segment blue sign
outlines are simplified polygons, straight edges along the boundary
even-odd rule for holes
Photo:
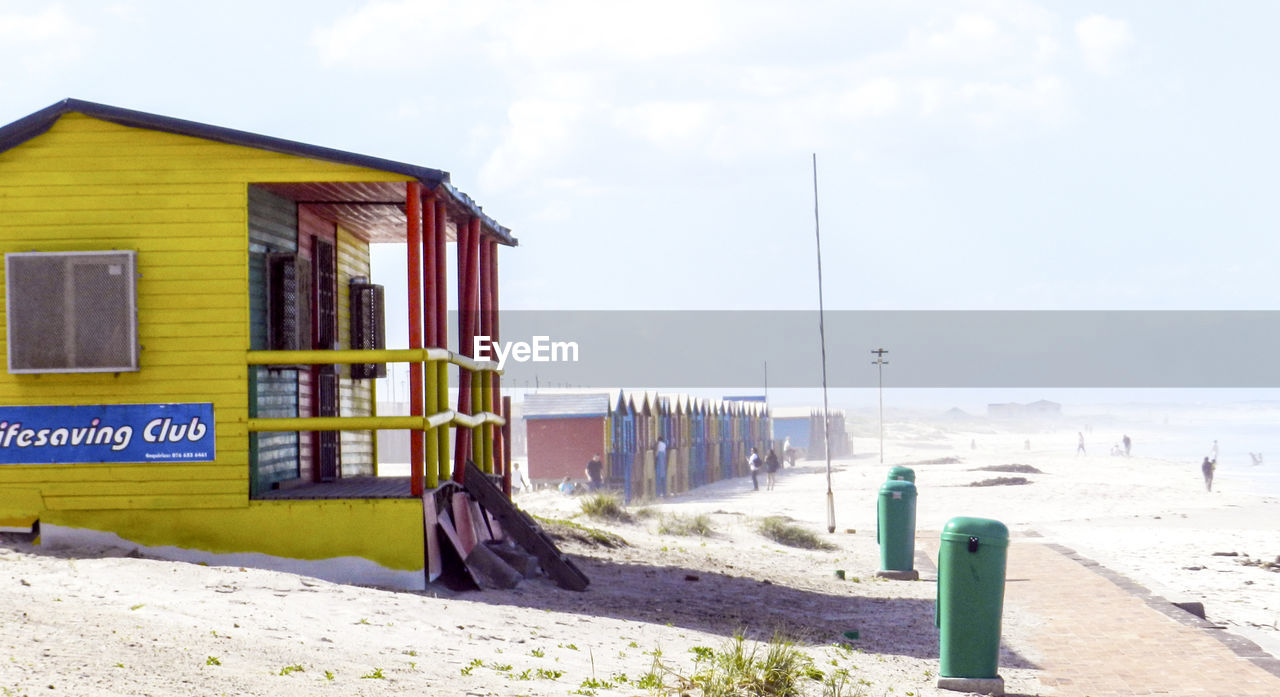
[[[212,402],[183,404],[129,404],[121,405],[0,407],[0,464],[132,463],[155,462],[207,462],[215,459],[215,428]]]

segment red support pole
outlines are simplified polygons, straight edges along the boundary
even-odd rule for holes
[[[423,288],[423,300],[421,313],[424,335],[424,347],[436,347],[440,345],[437,333],[438,325],[435,321],[437,306],[436,296],[441,290],[436,278],[436,257],[438,253],[436,246],[436,233],[437,217],[435,213],[435,196],[433,192],[428,192],[423,212],[423,233],[421,237],[421,269]]]
[[[436,348],[448,348],[448,303],[447,280],[447,225],[448,221],[446,203],[443,199],[437,199],[432,214],[435,219],[434,261],[436,266],[432,272],[435,280],[435,328]],[[440,432],[437,445],[439,449],[438,468],[438,479],[443,480],[449,478],[451,474],[447,469],[449,465],[449,429],[445,429]],[[447,389],[444,390],[437,404],[440,409],[448,409]],[[445,374],[439,376],[438,389],[442,388],[447,379],[447,368],[435,368]]]
[[[457,252],[458,256],[458,293],[459,353],[465,356],[473,357],[473,330],[472,317],[475,308],[475,286],[472,281],[472,270],[475,265],[472,242],[473,229],[469,221],[458,226]],[[464,470],[471,448],[469,429],[456,429],[455,434],[455,456],[454,479],[460,483],[464,482]],[[468,370],[459,370],[458,412],[471,414],[471,376]]]
[[[407,183],[406,190],[407,242],[408,289],[408,324],[410,348],[419,349],[423,347],[422,302],[422,265],[420,257],[422,246],[422,212],[421,183],[415,181]],[[412,429],[410,435],[411,495],[420,498],[424,492],[424,433],[419,429]],[[409,368],[410,392],[410,415],[422,417],[424,411],[424,401],[422,363],[411,362]]]
[[[435,236],[435,280],[437,289],[435,315],[437,342],[434,347],[447,348],[448,329],[447,286],[447,263],[445,252],[447,245],[447,212],[444,200],[437,200],[434,213],[436,219]]]

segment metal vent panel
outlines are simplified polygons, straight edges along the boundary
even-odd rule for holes
[[[5,254],[8,369],[11,373],[127,372],[138,370],[136,279],[136,253],[132,251],[95,251],[91,252],[39,252]]]

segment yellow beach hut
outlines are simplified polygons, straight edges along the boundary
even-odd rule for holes
[[[425,502],[444,487],[461,482],[469,459],[501,486],[507,463],[498,377],[492,365],[468,358],[475,335],[496,337],[497,249],[517,241],[450,182],[444,171],[70,98],[0,128],[0,250],[4,255],[4,339],[7,370],[0,377],[0,530],[37,535],[46,545],[85,541],[126,546],[166,558],[286,569],[338,581],[421,589],[433,575]],[[370,282],[370,243],[406,244],[410,347],[388,351],[383,345],[383,288]],[[411,416],[376,415],[374,381],[388,362],[410,363]],[[412,463],[409,477],[377,477],[375,429],[410,429]],[[459,349],[447,349],[446,243],[456,247]],[[449,405],[449,375],[455,377],[459,404]]]

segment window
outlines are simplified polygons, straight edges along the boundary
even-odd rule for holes
[[[385,350],[385,331],[384,290],[383,286],[364,282],[364,279],[353,279],[349,285],[351,348],[361,350]],[[386,377],[386,363],[378,364],[352,364],[350,376],[354,379],[369,379]]]
[[[309,301],[311,280],[310,266],[293,253],[271,253],[267,255],[268,287],[268,345],[271,350],[307,350],[311,348],[310,305]]]
[[[132,251],[93,251],[89,252],[45,252],[11,253],[5,255],[8,368],[10,373],[124,372],[138,370],[138,355],[136,297],[136,253]]]

